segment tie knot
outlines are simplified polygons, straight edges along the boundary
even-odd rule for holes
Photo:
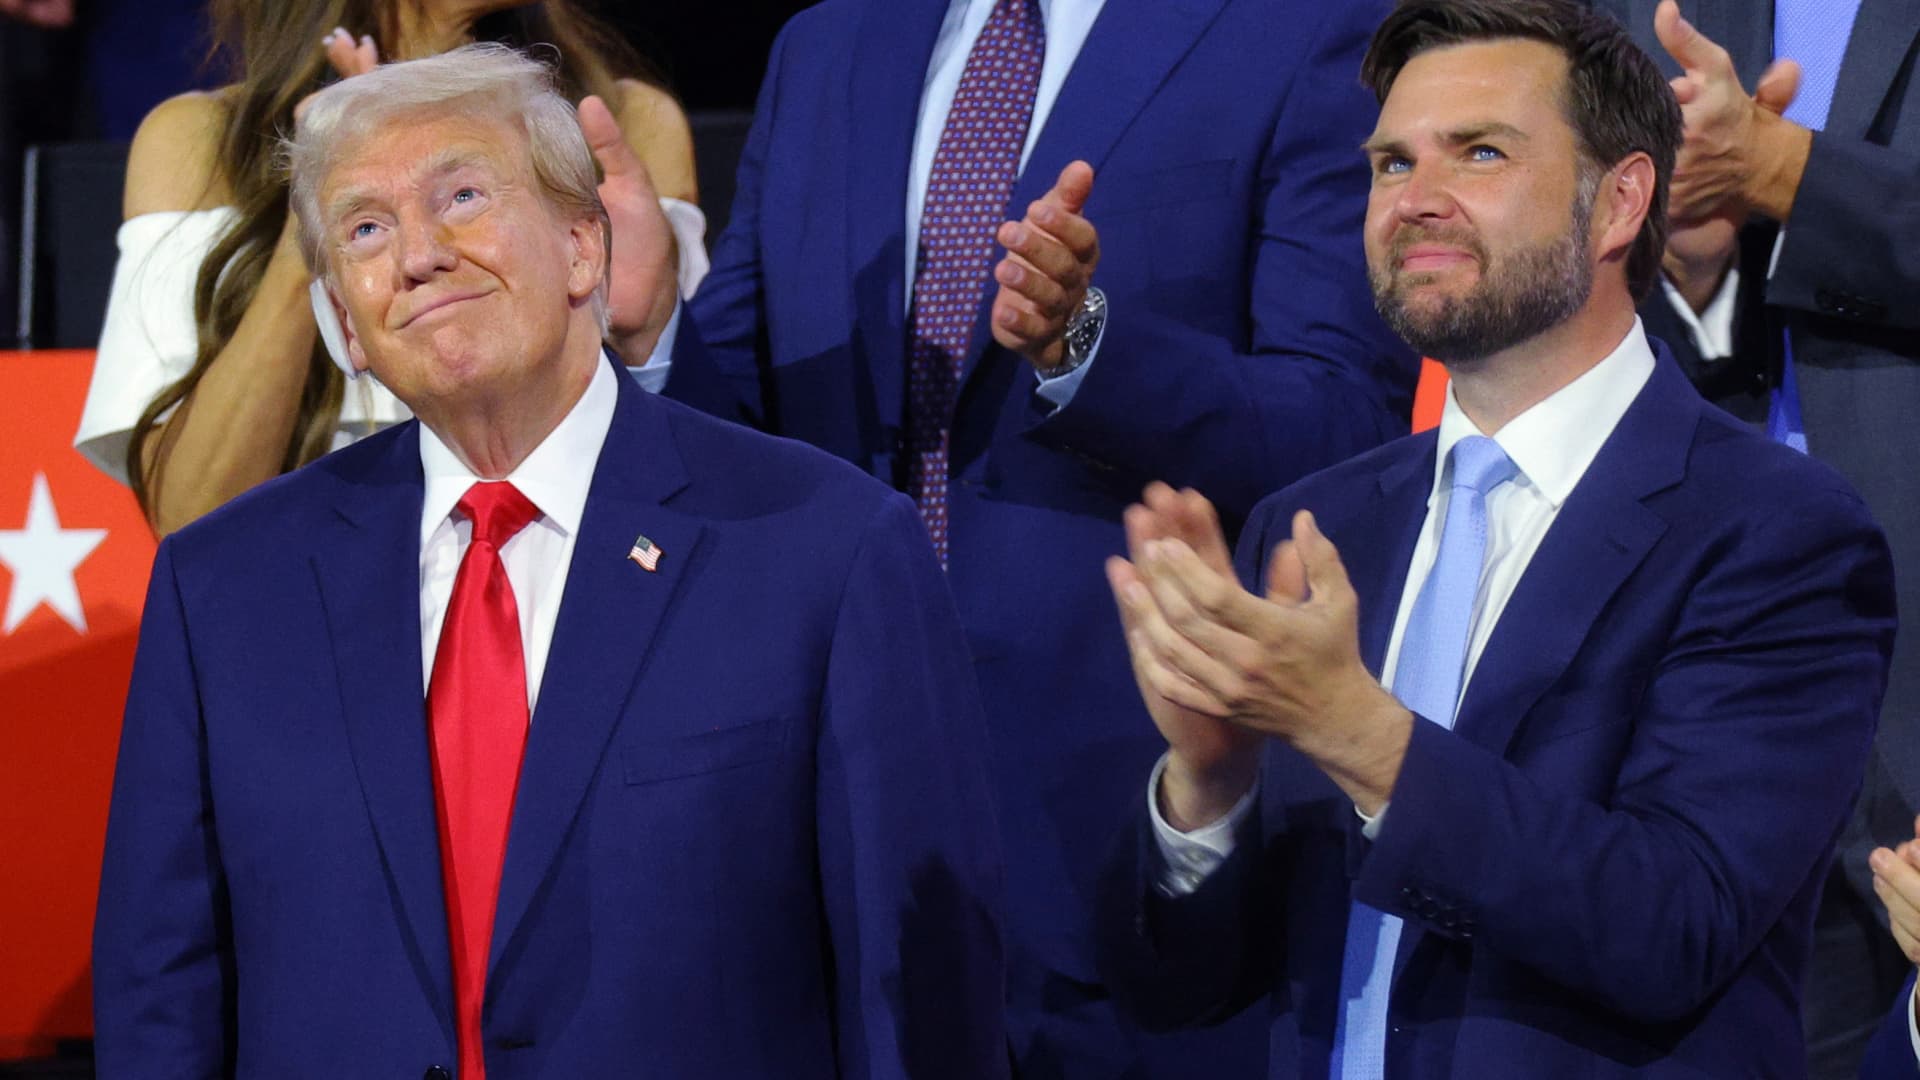
[[[498,549],[538,516],[539,509],[508,481],[475,482],[458,502],[457,510],[473,524],[472,541],[487,543]]]
[[[1485,436],[1475,435],[1458,440],[1450,451],[1453,469],[1451,486],[1455,488],[1468,488],[1484,496],[1501,483],[1514,477],[1518,468],[1494,439]]]

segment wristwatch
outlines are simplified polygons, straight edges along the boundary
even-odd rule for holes
[[[1090,358],[1103,330],[1107,314],[1107,303],[1103,290],[1090,286],[1085,293],[1080,308],[1069,320],[1063,335],[1063,359],[1058,365],[1038,371],[1042,379],[1056,378],[1076,370]]]

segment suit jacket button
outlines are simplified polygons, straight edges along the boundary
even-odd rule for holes
[[[434,1065],[427,1068],[423,1076],[423,1080],[452,1080],[450,1071],[441,1065]]]

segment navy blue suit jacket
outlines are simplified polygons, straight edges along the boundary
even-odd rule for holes
[[[1018,983],[1051,980],[1035,1005],[1015,986],[1011,1024],[1101,1001],[1088,929],[1101,846],[1137,799],[1137,780],[1160,746],[1132,685],[1101,561],[1124,548],[1119,515],[1153,478],[1200,487],[1237,523],[1263,494],[1404,431],[1417,360],[1378,323],[1366,286],[1360,235],[1368,173],[1358,151],[1377,110],[1357,81],[1358,58],[1387,4],[1282,0],[1107,0],[1051,110],[1009,204],[1016,219],[1076,157],[1097,172],[1086,213],[1100,232],[1102,256],[1095,278],[1112,312],[1096,360],[1069,406],[1051,414],[1024,359],[992,343],[982,304],[952,423],[950,582],[975,656],[995,751],[996,794],[1006,828],[1010,938]],[[733,213],[692,311],[708,356],[678,350],[667,394],[823,448],[898,486],[908,346],[905,211],[911,151],[929,55],[949,0],[830,0],[792,19],[775,46],[740,169]],[[1111,1054],[1125,1060],[1125,1036],[1103,1035]],[[1167,1076],[1192,1075],[1193,1059],[1181,1057]]]
[[[622,374],[617,411],[595,471],[527,744],[501,884],[483,1023],[489,1076],[872,1077],[1003,1075],[999,868],[980,717],[963,639],[913,506],[823,454],[739,429],[643,393]],[[455,1059],[448,945],[421,674],[418,558],[422,487],[417,426],[407,423],[264,486],[162,542],[151,581],[116,775],[94,942],[97,1049],[102,1076],[412,1076]],[[642,532],[665,552],[654,574],[625,557]]]
[[[1913,1009],[1914,977],[1910,975],[1892,1008],[1868,1045],[1860,1071],[1860,1080],[1920,1080],[1920,1060],[1916,1057],[1909,1031],[1909,1017]]]
[[[1160,1024],[1199,1023],[1256,996],[1271,1000],[1273,1077],[1326,1075],[1350,897],[1405,919],[1392,993],[1387,1076],[1777,1076],[1805,1068],[1798,1002],[1816,897],[1835,838],[1859,784],[1884,684],[1894,625],[1891,571],[1884,540],[1854,492],[1829,468],[1766,440],[1700,399],[1662,346],[1656,370],[1559,512],[1498,622],[1467,687],[1452,732],[1418,718],[1378,839],[1364,841],[1350,801],[1302,756],[1275,745],[1264,763],[1260,803],[1231,859],[1192,896],[1170,901],[1154,890],[1158,856],[1144,818],[1117,852],[1103,932],[1117,987],[1140,1015]],[[1434,477],[1435,435],[1412,436],[1311,478],[1262,504],[1241,547],[1241,571],[1252,582],[1297,508],[1313,509],[1358,589],[1362,657],[1379,670]]]

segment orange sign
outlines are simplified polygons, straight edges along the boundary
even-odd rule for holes
[[[1417,385],[1412,417],[1412,431],[1418,433],[1438,426],[1444,406],[1448,377],[1446,370],[1438,363],[1430,359],[1423,359],[1421,371]]]
[[[89,945],[114,758],[154,541],[129,491],[70,448],[92,370],[92,351],[0,352],[0,842],[0,1060],[52,1053],[54,1039],[90,1035]]]

